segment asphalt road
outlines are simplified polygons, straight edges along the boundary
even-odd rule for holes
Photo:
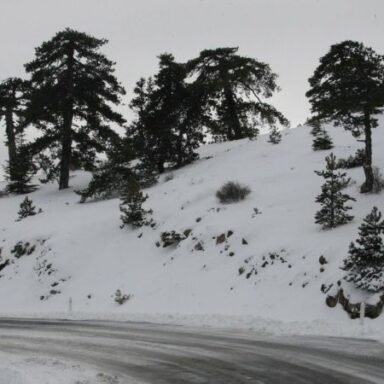
[[[74,361],[117,376],[120,383],[193,384],[234,384],[249,383],[298,384],[302,383],[321,384],[349,384],[384,383],[384,345],[375,341],[340,338],[310,337],[276,337],[259,336],[255,333],[249,332],[206,330],[172,326],[162,326],[149,324],[78,321],[53,321],[10,319],[0,319],[0,351],[28,355],[47,356]]]

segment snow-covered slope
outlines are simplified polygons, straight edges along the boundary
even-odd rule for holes
[[[90,176],[79,173],[73,176],[70,190],[58,191],[56,185],[43,186],[30,196],[43,213],[16,222],[18,208],[23,196],[0,198],[0,231],[1,263],[8,259],[11,263],[0,272],[0,312],[11,314],[66,314],[72,305],[72,316],[111,317],[225,325],[243,324],[257,328],[274,329],[284,323],[296,332],[306,324],[309,331],[325,330],[329,333],[358,328],[358,322],[349,320],[341,308],[331,309],[325,305],[325,296],[320,289],[322,285],[334,284],[344,276],[340,269],[350,241],[356,238],[358,225],[375,204],[382,210],[383,194],[361,195],[358,189],[363,180],[363,170],[359,168],[347,171],[353,182],[346,191],[357,199],[353,206],[354,222],[326,232],[314,223],[314,215],[318,207],[314,202],[323,180],[312,171],[324,169],[324,157],[332,151],[339,157],[347,157],[362,145],[341,128],[329,128],[335,144],[334,150],[314,152],[311,148],[312,139],[306,126],[284,131],[282,142],[278,146],[267,143],[267,136],[260,136],[257,141],[242,140],[229,143],[208,145],[200,149],[200,160],[189,166],[173,172],[171,181],[162,176],[157,185],[147,190],[149,197],[145,206],[152,209],[156,227],[133,230],[120,227],[118,199],[80,204],[73,190],[85,185]],[[230,179],[250,186],[252,192],[244,202],[222,205],[215,197],[216,190]],[[181,231],[192,229],[192,234],[177,247],[156,247],[161,231]],[[374,163],[384,168],[384,132],[379,128],[374,131]],[[28,242],[36,247],[31,254],[16,258],[11,251],[18,241]],[[117,289],[131,297],[125,304],[119,305],[113,300]],[[216,237],[229,231],[234,233],[222,243],[216,245]],[[373,329],[384,328],[381,318],[368,323]],[[322,254],[328,262],[321,272],[319,258]],[[347,291],[353,293],[353,288],[343,283]],[[203,250],[195,250],[197,242]]]

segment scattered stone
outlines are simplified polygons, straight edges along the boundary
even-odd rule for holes
[[[20,242],[16,243],[14,247],[11,251],[12,255],[13,253],[16,259],[20,258],[25,255],[30,255],[34,252],[36,247],[35,245],[31,245],[29,242],[25,242],[19,241]]]
[[[200,217],[196,218],[196,222],[199,223],[202,219],[203,218]]]
[[[164,248],[170,246],[176,246],[182,241],[186,239],[185,235],[177,232],[173,230],[169,232],[168,231],[162,232],[160,236]]]
[[[322,254],[319,259],[319,261],[320,265],[324,265],[328,263],[328,262],[324,256]]]
[[[248,243],[243,237],[242,239],[242,243],[243,245],[247,245]]]
[[[187,238],[188,238],[191,233],[192,233],[192,229],[186,229],[186,231],[185,229],[183,233],[186,239]]]
[[[239,275],[241,275],[245,272],[245,268],[244,267],[240,267],[238,270]]]
[[[263,268],[264,268],[269,264],[268,261],[266,261],[260,266]]]
[[[216,241],[216,245],[220,244],[224,242],[225,242],[226,238],[226,237],[225,233],[220,234],[218,237],[217,235]]]
[[[120,305],[124,304],[127,301],[131,298],[131,295],[123,294],[120,289],[117,289],[115,293],[114,301]]]
[[[230,230],[228,230],[227,234],[227,238],[228,238],[233,235],[234,231]]]
[[[1,263],[0,266],[0,271],[1,271],[10,264],[10,260],[8,259],[6,260],[4,261],[6,262]]]
[[[320,269],[321,274],[323,272],[324,272],[325,269],[322,267]]]
[[[229,252],[228,256],[232,257],[236,254],[235,253],[231,251],[232,252]]]
[[[201,242],[199,242],[195,245],[194,249],[198,251],[204,251],[204,248]]]
[[[143,236],[143,232],[142,232],[136,237],[141,238]]]

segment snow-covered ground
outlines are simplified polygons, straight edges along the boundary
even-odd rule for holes
[[[228,143],[208,145],[200,149],[200,160],[191,165],[172,172],[173,178],[167,181],[169,175],[162,176],[158,184],[146,191],[149,196],[145,206],[152,209],[156,227],[139,229],[120,228],[119,199],[79,204],[79,197],[72,191],[86,185],[90,176],[79,172],[71,178],[71,189],[59,192],[56,185],[43,186],[29,196],[44,213],[16,222],[18,207],[24,196],[13,196],[0,199],[0,230],[1,264],[9,259],[11,263],[0,272],[0,315],[138,320],[196,325],[242,327],[267,332],[316,333],[340,335],[363,335],[384,339],[384,316],[374,321],[366,320],[363,330],[358,320],[352,322],[339,306],[333,310],[325,305],[325,296],[320,286],[334,284],[343,277],[342,260],[346,257],[349,243],[357,237],[357,228],[375,204],[383,210],[383,194],[362,195],[358,192],[364,176],[361,167],[347,171],[354,183],[345,191],[357,199],[353,206],[354,221],[337,229],[324,231],[314,223],[314,215],[318,207],[314,201],[324,181],[312,171],[324,169],[324,157],[333,151],[337,157],[347,157],[362,145],[341,128],[328,128],[335,144],[334,150],[314,152],[311,147],[312,138],[306,126],[284,131],[282,141],[278,146],[267,143],[268,136],[261,135],[256,141],[242,140]],[[250,186],[252,192],[244,202],[226,205],[220,204],[214,195],[217,189],[230,179]],[[192,234],[177,247],[157,247],[161,232],[174,230],[182,232],[191,229]],[[380,127],[373,132],[375,164],[384,169],[384,130]],[[28,242],[36,248],[31,254],[16,258],[12,250],[19,241]],[[131,297],[125,304],[119,305],[113,300],[117,289]],[[360,294],[343,281],[346,292],[352,294],[352,301],[360,299]],[[216,237],[233,232],[222,244],[216,244]],[[323,267],[318,261],[322,254],[328,262]],[[200,243],[202,250],[194,248]]]
[[[4,353],[0,351],[0,384],[66,384],[70,383],[83,384],[95,383],[102,384],[118,384],[119,382],[115,377],[90,368],[86,368],[82,365],[69,361],[47,357],[39,356],[22,356],[15,354]]]

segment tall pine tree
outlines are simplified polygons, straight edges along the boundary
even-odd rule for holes
[[[382,215],[378,208],[374,207],[369,215],[367,215],[359,228],[359,237],[356,241],[357,245],[352,241],[349,248],[349,256],[344,262],[344,269],[348,272],[344,279],[353,283],[359,288],[374,292],[380,291],[384,289],[384,244],[383,240],[384,230],[384,220],[382,220]]]
[[[6,168],[7,177],[8,181],[7,190],[12,193],[28,193],[33,191],[36,187],[30,183],[32,166],[28,151],[23,145],[23,134],[25,127],[25,109],[29,98],[30,86],[28,82],[19,78],[9,78],[0,83],[0,120],[4,117],[8,151],[8,164]]]
[[[345,204],[349,201],[355,201],[355,199],[344,193],[341,191],[349,184],[349,179],[345,179],[346,173],[336,172],[337,168],[337,163],[336,158],[332,152],[330,155],[326,157],[326,169],[322,171],[315,171],[316,174],[323,177],[325,181],[321,188],[321,194],[317,197],[315,201],[321,204],[321,208],[315,215],[315,223],[322,225],[323,228],[333,228],[346,223],[352,220],[354,216],[347,214],[351,207]]]
[[[99,50],[107,41],[70,29],[66,29],[57,34],[50,40],[36,48],[34,60],[25,65],[26,71],[31,74],[31,81],[33,90],[27,116],[29,122],[33,123],[42,131],[42,135],[32,147],[36,154],[47,148],[59,157],[59,189],[68,188],[70,167],[74,164],[81,167],[90,167],[95,157],[95,153],[104,151],[107,145],[112,141],[117,139],[117,135],[109,124],[123,125],[124,121],[123,117],[112,109],[110,105],[118,105],[120,101],[120,96],[126,93],[114,75],[114,63],[107,59]]]
[[[186,81],[187,73],[185,65],[176,62],[172,54],[161,54],[159,58],[159,72],[152,78],[139,80],[134,90],[135,95],[130,105],[136,115],[136,119],[129,128],[127,134],[133,140],[134,146],[143,165],[156,170],[160,173],[164,172],[166,162],[171,166],[181,166],[189,163],[197,158],[196,149],[203,141],[204,137],[202,130],[205,119],[205,101],[206,95],[196,83]]]
[[[247,57],[237,55],[238,48],[219,48],[212,50],[203,50],[198,57],[188,62],[187,67],[191,75],[196,76],[196,80],[209,96],[208,102],[211,112],[211,118],[209,122],[209,126],[212,134],[221,136],[230,141],[247,137],[251,138],[256,136],[258,132],[258,127],[262,124],[273,126],[277,123],[288,126],[288,120],[275,108],[264,100],[270,98],[279,89],[276,83],[277,75],[272,72],[269,65]]]
[[[312,111],[318,119],[322,119],[334,121],[336,125],[342,125],[345,129],[350,130],[355,136],[364,133],[365,149],[365,161],[364,165],[365,181],[361,188],[362,193],[371,192],[373,188],[374,178],[372,167],[372,129],[378,126],[376,115],[382,112],[384,104],[384,56],[377,54],[372,48],[366,47],[361,43],[353,41],[345,41],[331,46],[329,52],[320,59],[320,64],[309,81],[311,89],[306,94],[312,106]]]

